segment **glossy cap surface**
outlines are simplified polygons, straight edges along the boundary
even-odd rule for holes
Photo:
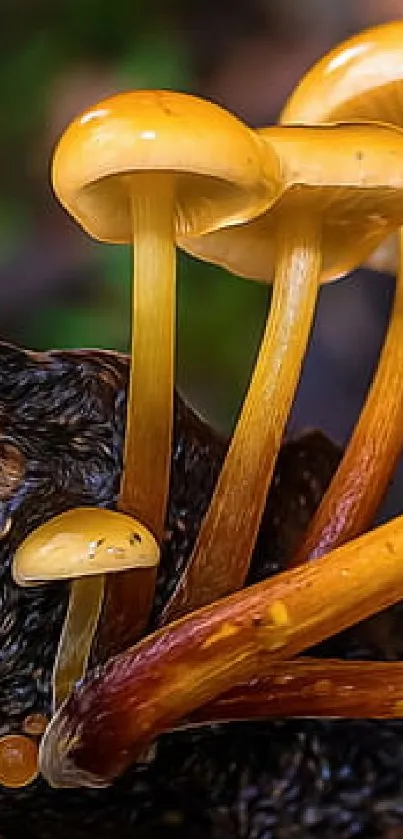
[[[371,120],[403,126],[403,21],[399,20],[369,29],[343,42],[327,54],[310,69],[299,83],[287,102],[280,119],[283,124],[306,124],[348,120]],[[373,269],[394,273],[397,266],[398,243],[394,238],[389,238],[387,244],[382,244],[368,259],[366,264]]]
[[[139,90],[120,94],[101,102],[73,121],[62,136],[54,154],[52,173],[54,190],[61,203],[88,233],[98,239],[111,242],[129,242],[132,238],[130,191],[136,189],[147,190],[147,180],[151,173],[171,176],[174,195],[174,222],[176,232],[195,235],[252,217],[265,209],[276,193],[278,166],[274,153],[264,149],[255,133],[229,112],[210,102],[186,94],[160,90]]]
[[[13,564],[13,578],[21,586],[37,585],[43,582],[77,578],[85,576],[111,573],[136,568],[143,568],[157,566],[159,559],[159,548],[154,538],[149,531],[136,520],[122,513],[98,508],[77,508],[58,515],[39,527],[26,538],[15,553]]]
[[[391,233],[403,222],[403,132],[388,126],[359,124],[355,125],[305,127],[283,126],[263,129],[258,133],[276,151],[281,163],[283,196],[258,218],[246,224],[196,239],[179,239],[179,245],[195,256],[222,265],[235,274],[267,282],[272,281],[275,258],[275,242],[278,235],[286,236],[294,214],[308,214],[316,219],[322,233],[323,270],[321,277],[322,282],[344,275],[356,267]]]
[[[403,21],[397,21],[369,29],[343,42],[318,61],[304,76],[291,95],[282,113],[280,121],[285,124],[308,124],[359,119],[403,125]]]

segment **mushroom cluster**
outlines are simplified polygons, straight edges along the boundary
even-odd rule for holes
[[[132,91],[99,103],[72,123],[61,138],[53,160],[53,186],[59,201],[88,233],[101,241],[133,243],[132,344],[123,470],[116,510],[82,508],[68,511],[33,531],[15,553],[13,572],[16,583],[27,586],[58,579],[72,579],[69,605],[53,673],[54,714],[41,742],[39,760],[42,773],[52,786],[102,786],[110,783],[163,732],[188,725],[280,715],[401,717],[403,713],[403,665],[292,658],[323,640],[403,599],[403,517],[367,533],[403,445],[403,345],[400,339],[403,286],[403,268],[399,268],[394,308],[376,376],[346,453],[303,542],[289,562],[297,566],[252,587],[244,588],[272,477],[308,343],[320,283],[337,279],[367,261],[377,265],[403,227],[403,23],[373,29],[341,45],[309,71],[289,100],[277,125],[254,131],[222,108],[189,95],[160,91]],[[170,475],[175,333],[175,247],[225,267],[238,276],[273,284],[271,307],[251,380],[211,501],[178,586],[168,601],[157,629],[147,635],[165,523]]]

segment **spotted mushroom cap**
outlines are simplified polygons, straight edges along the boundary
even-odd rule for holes
[[[20,586],[31,586],[45,582],[111,573],[136,568],[144,568],[156,566],[159,560],[159,548],[152,534],[136,520],[119,512],[96,508],[76,508],[63,513],[51,519],[28,535],[16,551],[13,562],[13,578]]]

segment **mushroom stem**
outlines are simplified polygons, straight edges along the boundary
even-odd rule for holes
[[[316,558],[362,533],[371,523],[381,502],[402,450],[403,438],[403,268],[401,259],[397,280],[394,303],[389,326],[375,376],[364,406],[338,469],[308,529],[302,544],[292,559],[290,565],[295,566],[307,560]],[[403,235],[400,231],[400,250],[402,254]]]
[[[314,314],[321,265],[320,224],[300,213],[291,219],[286,229],[279,225],[276,240],[276,267],[271,308],[249,389],[210,505],[204,520],[189,563],[163,615],[163,622],[167,622],[242,587],[245,581],[285,426],[298,382]]]
[[[157,735],[173,727],[182,718],[223,693],[254,678],[267,676],[276,660],[287,659],[398,601],[403,592],[403,516],[314,562],[284,573],[204,608],[155,633],[90,674],[61,707],[49,726],[42,742],[41,767],[46,778],[55,786],[99,786],[109,782],[123,771]]]
[[[52,699],[53,711],[57,710],[60,705],[70,694],[77,680],[84,676],[90,656],[92,643],[95,635],[99,617],[104,599],[105,575],[101,575],[73,580],[70,586],[69,604],[60,639],[53,669],[52,686],[53,695]]]
[[[343,661],[301,658],[297,660],[274,663],[265,678],[252,680],[248,683],[232,690],[192,712],[190,716],[177,724],[176,729],[225,722],[255,720],[273,717],[291,717],[396,719],[403,717],[403,663],[397,662]]]
[[[134,275],[132,313],[132,343],[131,358],[132,368],[129,385],[123,473],[118,506],[121,510],[138,518],[153,534],[160,544],[163,535],[168,491],[171,450],[174,378],[175,291],[175,251],[173,227],[173,204],[172,181],[169,176],[157,175],[153,178],[147,174],[147,182],[142,190],[138,175],[132,193],[133,239],[136,243],[134,255]]]
[[[149,528],[160,545],[163,535],[169,483],[172,431],[174,377],[176,270],[176,259],[173,232],[173,193],[171,177],[159,174],[154,176],[147,174],[143,189],[140,175],[136,176],[131,198],[134,248],[134,276],[132,306],[132,343],[123,471],[117,509],[135,517]],[[137,569],[130,574],[110,576],[106,583],[106,594],[100,623],[97,653],[101,659],[122,649],[121,638],[129,645],[138,639],[147,624],[154,597],[157,567]]]

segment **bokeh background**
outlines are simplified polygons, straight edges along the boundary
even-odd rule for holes
[[[58,206],[49,187],[49,164],[54,143],[72,117],[101,98],[120,90],[139,87],[163,87],[192,92],[225,105],[255,127],[273,122],[299,77],[320,55],[342,39],[368,25],[403,17],[403,0],[202,0],[2,0],[0,7],[0,337],[34,348],[99,346],[127,350],[129,337],[130,253],[126,247],[100,245],[87,239]],[[180,255],[178,318],[178,386],[203,414],[221,430],[230,431],[246,388],[269,302],[269,289],[237,278]],[[362,402],[381,346],[394,286],[392,278],[360,271],[322,290],[311,345],[289,427],[291,435],[310,427],[320,427],[341,443],[347,439]],[[402,480],[400,471],[386,503],[385,516],[401,508]]]

